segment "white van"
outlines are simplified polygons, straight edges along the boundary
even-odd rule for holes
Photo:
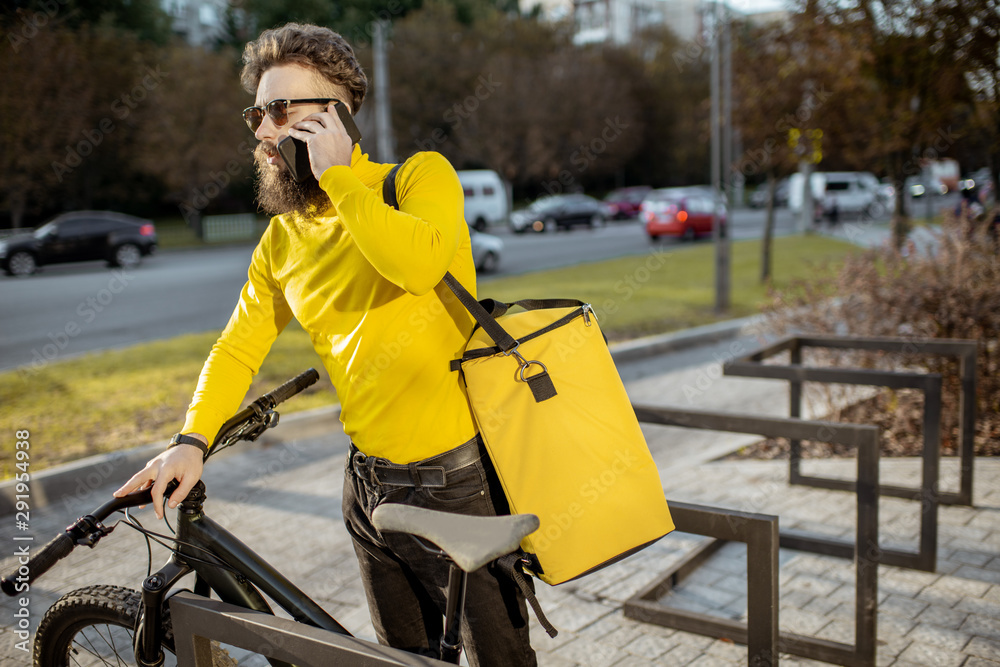
[[[484,231],[488,226],[506,221],[508,214],[508,200],[506,186],[496,171],[489,170],[465,170],[456,172],[463,187],[465,198],[465,218],[468,224],[478,231]]]
[[[866,212],[879,201],[879,180],[869,172],[816,172],[811,175],[811,187],[814,202],[818,203],[823,214],[830,214],[835,204],[838,214],[848,213],[855,214]],[[801,211],[804,191],[804,176],[800,173],[792,175],[790,179],[789,206],[793,211]]]
[[[822,200],[824,214],[830,214],[834,209],[839,214],[847,213],[858,214],[868,212],[879,200],[879,181],[874,175],[868,172],[827,172],[822,174],[824,182],[824,194]]]

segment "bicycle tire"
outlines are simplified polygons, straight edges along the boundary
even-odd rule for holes
[[[33,663],[35,667],[66,667],[70,665],[136,665],[131,640],[139,615],[141,596],[140,592],[117,586],[99,585],[74,590],[60,598],[46,613],[40,623],[35,637]],[[165,608],[162,623],[164,631],[164,647],[172,657],[174,646],[169,610]],[[229,667],[238,664],[223,649],[213,642],[213,664],[220,667]]]

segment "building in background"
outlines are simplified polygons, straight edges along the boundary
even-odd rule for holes
[[[172,26],[174,33],[182,37],[190,44],[194,46],[204,46],[212,42],[221,32],[223,25],[223,18],[227,4],[226,0],[162,0],[161,6],[170,16],[173,22]]]

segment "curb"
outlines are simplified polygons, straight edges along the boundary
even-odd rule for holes
[[[66,509],[67,517],[80,510],[80,504],[93,495],[97,489],[109,484],[121,485],[164,449],[164,442],[155,442],[127,450],[92,456],[31,474],[28,484],[30,509],[37,509],[61,503]],[[646,337],[612,345],[610,354],[616,363],[628,362],[734,338],[759,321],[759,315],[706,325],[671,333]],[[265,448],[288,441],[319,437],[341,427],[339,404],[300,412],[280,417],[281,430],[276,433],[267,430],[257,441],[240,443],[239,448]],[[16,512],[17,480],[0,482],[0,516],[10,515]]]
[[[61,504],[65,507],[67,520],[76,517],[82,509],[80,504],[86,502],[99,489],[109,484],[121,485],[145,466],[146,462],[164,450],[164,442],[160,441],[130,449],[92,456],[44,470],[36,474],[31,474],[28,486],[28,499],[30,510]],[[239,448],[265,448],[289,441],[322,436],[340,427],[340,406],[336,404],[279,417],[279,422],[283,428],[279,434],[267,430],[257,441],[240,443]],[[8,480],[0,484],[0,516],[11,515],[16,511],[17,480]],[[236,448],[219,454],[220,458],[236,452]],[[109,498],[91,501],[95,507]]]

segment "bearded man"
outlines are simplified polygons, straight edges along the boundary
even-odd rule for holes
[[[385,501],[475,515],[506,513],[506,503],[475,424],[460,374],[450,371],[450,361],[461,356],[475,321],[441,281],[448,270],[474,295],[475,274],[468,228],[463,218],[463,190],[451,165],[439,153],[420,153],[406,161],[396,177],[399,211],[382,201],[382,184],[393,165],[373,163],[352,143],[333,105],[341,102],[355,115],[363,103],[368,82],[347,41],[327,28],[292,23],[263,33],[245,47],[242,84],[257,100],[242,116],[257,137],[258,201],[274,217],[251,258],[247,281],[229,322],[206,360],[183,427],[167,448],[114,493],[118,496],[151,486],[156,516],[163,517],[163,494],[170,479],[180,482],[167,504],[175,508],[201,476],[203,455],[226,419],[236,411],[276,337],[294,316],[308,333],[339,395],[343,428],[352,441],[344,478],[343,515],[354,544],[376,634],[382,643],[425,655],[436,655],[442,629],[448,564],[402,533],[382,534],[371,525],[371,511]],[[469,575],[462,634],[471,664],[511,667],[536,664],[529,640],[525,600],[514,582],[489,566]],[[298,184],[277,153],[277,144],[288,135],[306,144],[312,175]]]

